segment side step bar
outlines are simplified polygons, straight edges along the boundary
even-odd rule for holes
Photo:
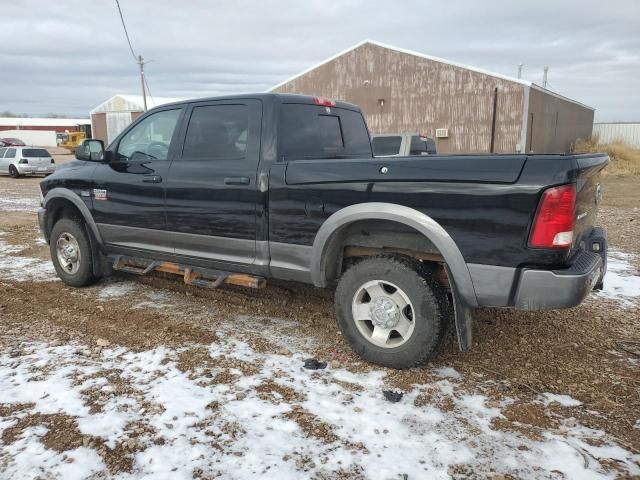
[[[262,277],[203,268],[169,262],[155,261],[139,258],[120,255],[110,257],[113,261],[112,269],[138,275],[145,275],[155,271],[169,273],[183,276],[184,284],[214,289],[217,288],[224,283],[253,288],[262,288],[266,286],[266,280]]]

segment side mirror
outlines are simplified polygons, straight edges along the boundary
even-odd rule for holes
[[[76,159],[85,161],[89,161],[100,162],[104,161],[104,144],[101,140],[93,139],[84,140],[81,145],[76,148],[75,155]]]

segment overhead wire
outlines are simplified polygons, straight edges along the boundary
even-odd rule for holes
[[[142,58],[136,55],[131,42],[126,25],[120,4],[119,0],[115,0],[123,28],[127,42],[134,60],[138,65],[143,64],[149,62],[142,62]],[[153,103],[155,103],[154,99],[149,86],[146,74],[142,70],[142,78],[147,91]]]

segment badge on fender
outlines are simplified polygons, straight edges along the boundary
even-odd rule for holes
[[[107,200],[107,190],[103,189],[93,189],[93,195],[95,200]]]

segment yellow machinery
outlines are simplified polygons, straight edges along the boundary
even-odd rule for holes
[[[76,148],[87,138],[86,132],[66,132],[64,133],[59,133],[56,135],[57,139],[57,143],[58,147],[69,149],[71,153],[74,153]]]

